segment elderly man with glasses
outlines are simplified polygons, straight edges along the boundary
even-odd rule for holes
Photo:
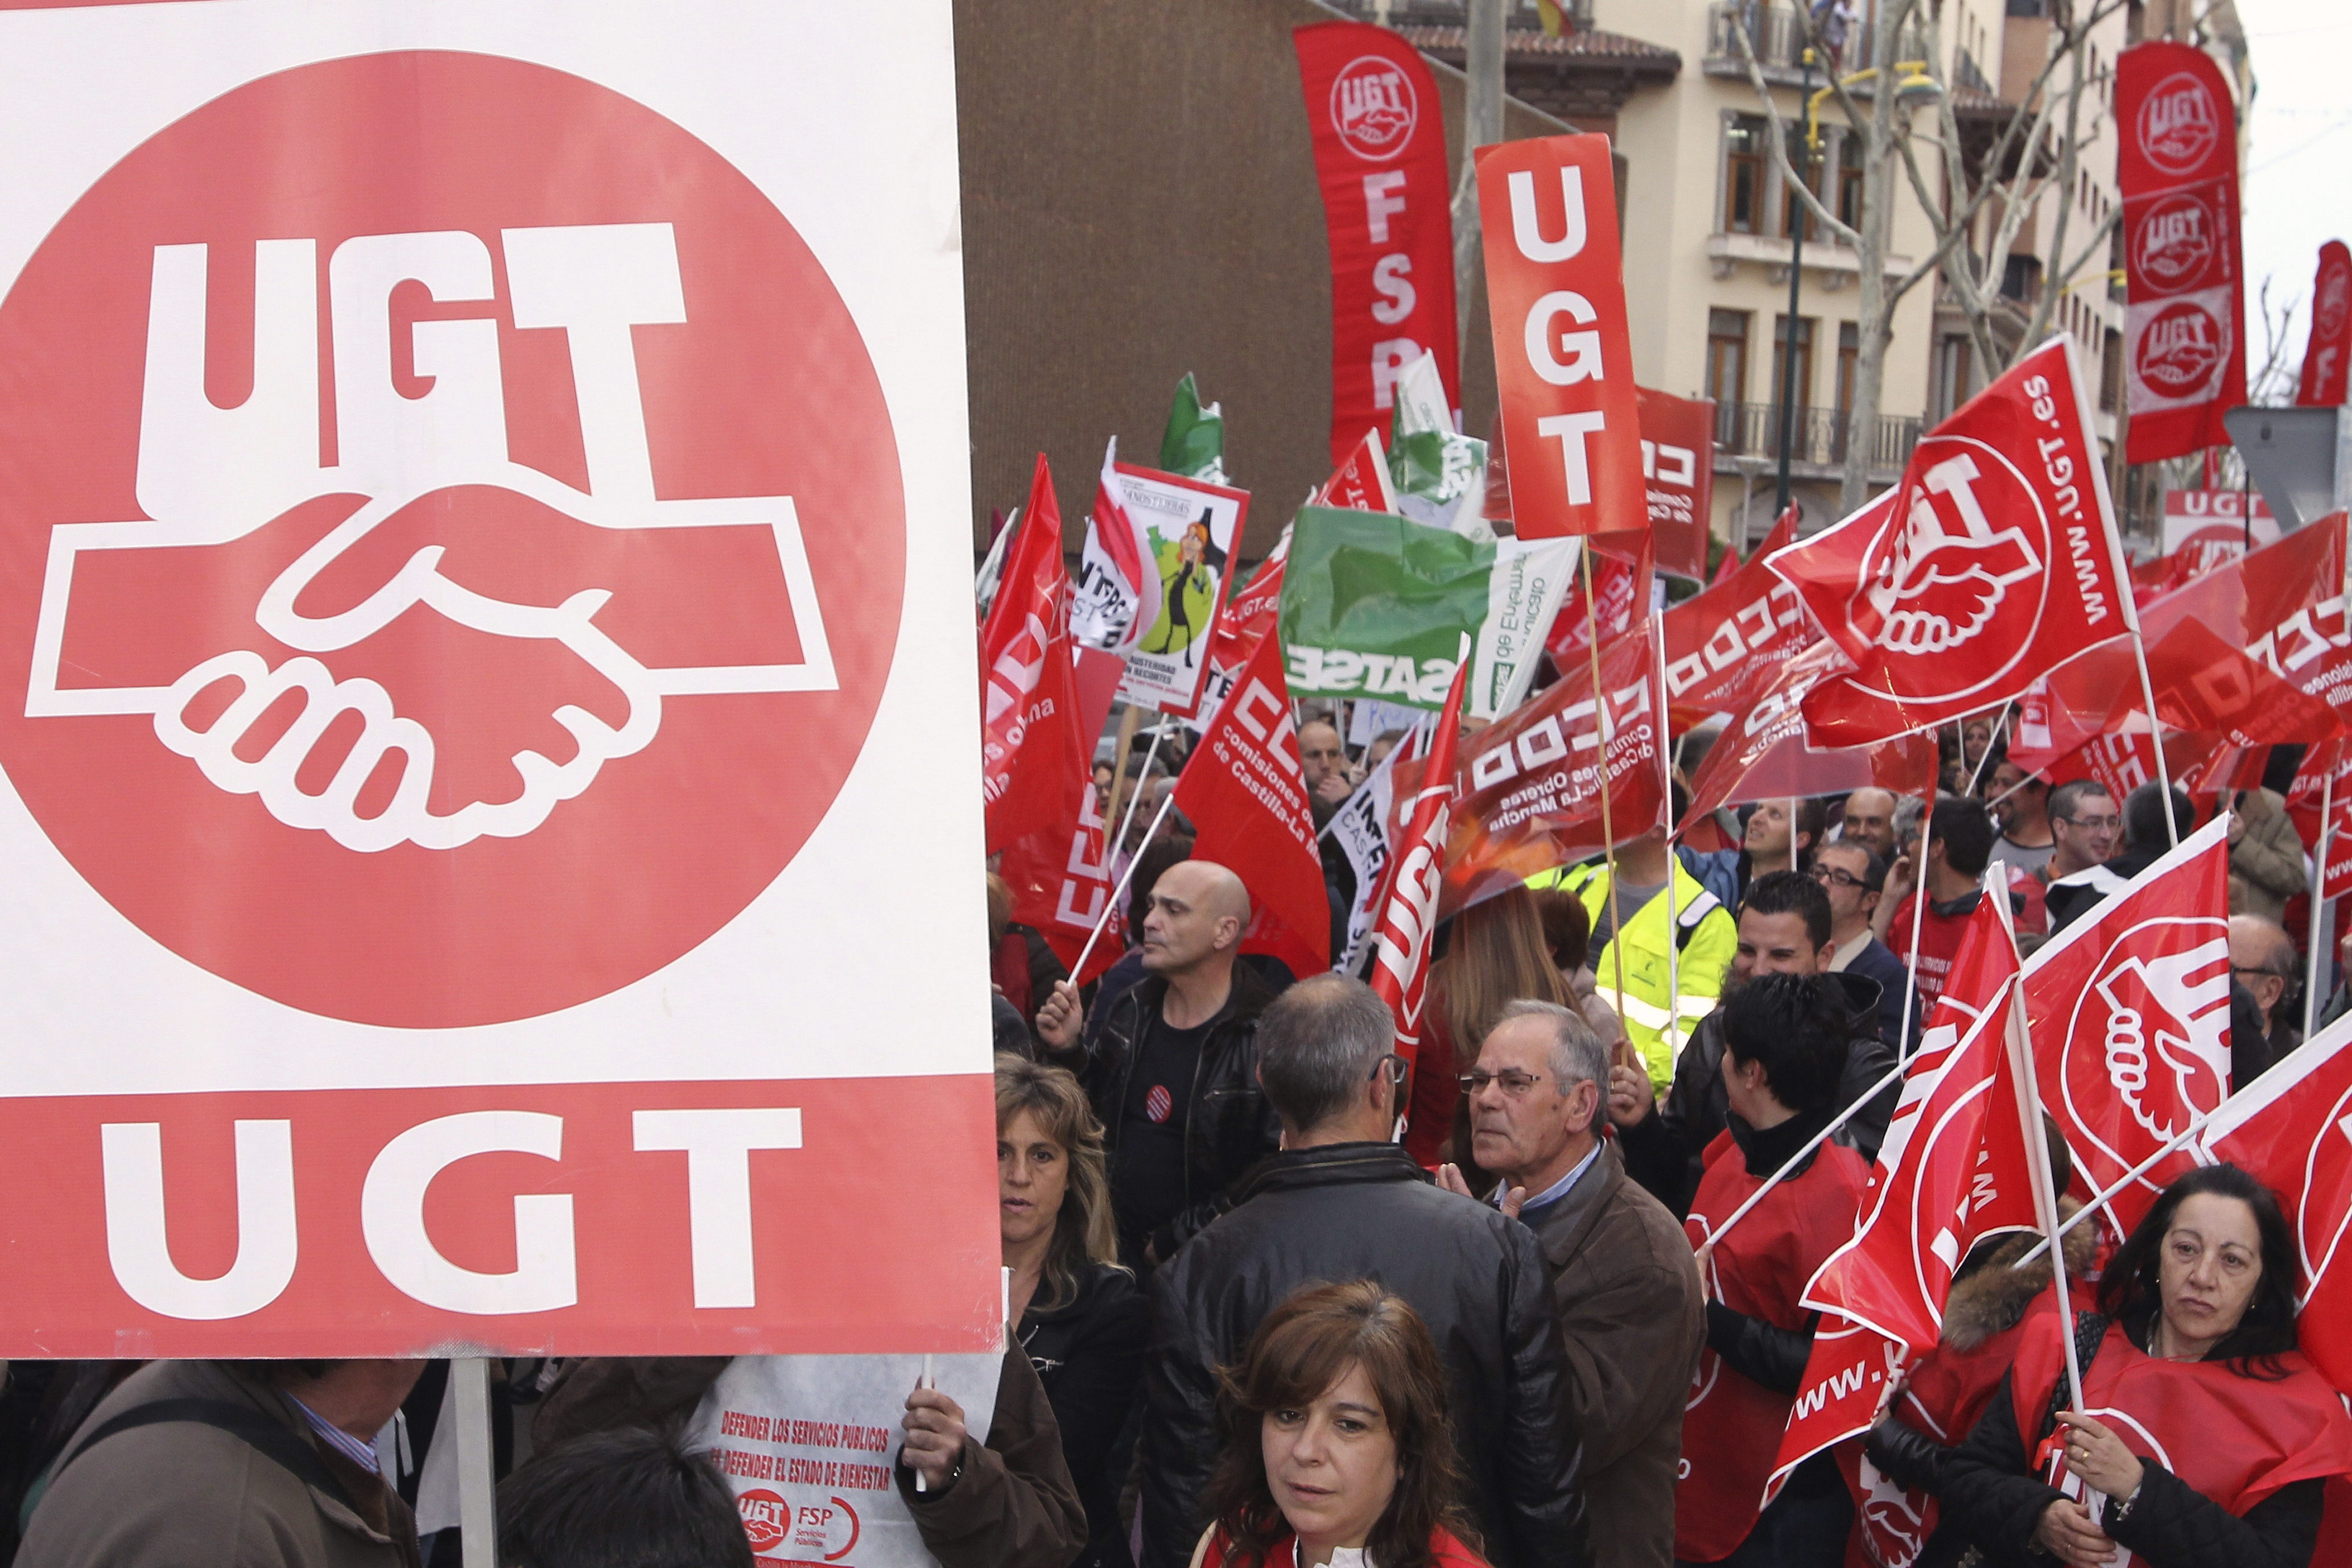
[[[1360,980],[1325,973],[1297,983],[1267,1006],[1258,1021],[1259,1080],[1282,1125],[1282,1148],[1242,1183],[1228,1212],[1182,1246],[1153,1279],[1153,1330],[1143,1436],[1143,1568],[1179,1568],[1202,1533],[1201,1502],[1223,1446],[1218,1425],[1218,1368],[1237,1365],[1262,1320],[1303,1285],[1370,1277],[1412,1304],[1428,1327],[1446,1365],[1449,1414],[1468,1484],[1465,1499],[1496,1568],[1590,1563],[1581,1439],[1561,1337],[1536,1234],[1502,1211],[1441,1190],[1392,1138],[1398,1114],[1410,1097],[1389,1008]]]
[[[1671,1213],[1627,1174],[1616,1150],[1600,1137],[1610,1068],[1608,1047],[1579,1016],[1552,1003],[1522,1000],[1509,1004],[1481,1046],[1475,1068],[1461,1078],[1477,1164],[1502,1176],[1496,1201],[1535,1231],[1568,1351],[1571,1400],[1583,1435],[1594,1561],[1601,1568],[1668,1568],[1673,1560],[1674,1505],[1684,1407],[1706,1330],[1705,1296],[1689,1241]],[[1451,1165],[1440,1168],[1440,1183],[1467,1196],[1463,1174]]]

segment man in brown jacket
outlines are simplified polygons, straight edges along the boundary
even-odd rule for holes
[[[251,1363],[163,1360],[145,1366],[100,1404],[66,1447],[48,1480],[15,1562],[18,1568],[417,1568],[417,1548],[411,1512],[375,1470],[372,1441],[417,1380],[423,1363],[378,1361]]]
[[[1675,1495],[1684,1405],[1705,1333],[1704,1293],[1692,1249],[1674,1215],[1626,1174],[1615,1151],[1598,1138],[1608,1081],[1608,1048],[1578,1015],[1549,1003],[1512,1003],[1481,1045],[1475,1069],[1465,1077],[1474,1156],[1480,1166],[1503,1177],[1496,1199],[1537,1233],[1563,1332],[1578,1427],[1583,1434],[1591,1544],[1597,1568],[1672,1568]],[[1448,1166],[1442,1180],[1465,1193],[1459,1173]]]
[[[898,1485],[927,1548],[944,1568],[1066,1568],[1087,1545],[1087,1521],[1065,1458],[1054,1414],[1028,1355],[1010,1334],[987,1438],[982,1445],[963,1433],[961,1411],[938,1394],[919,1396],[919,1407],[909,1410],[909,1447],[934,1485],[918,1493],[909,1455],[902,1451],[896,1468]],[[627,1427],[670,1431],[685,1423],[730,1358],[594,1358],[570,1366],[549,1394],[532,1425],[533,1442],[542,1450],[581,1434]]]

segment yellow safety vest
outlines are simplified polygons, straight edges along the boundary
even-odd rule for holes
[[[1591,961],[1598,995],[1618,1014],[1628,1037],[1642,1056],[1655,1090],[1663,1094],[1671,1084],[1676,1059],[1697,1021],[1714,1010],[1738,942],[1734,917],[1676,859],[1672,863],[1674,919],[1669,927],[1666,895],[1663,890],[1637,910],[1621,910],[1623,923]],[[1610,879],[1607,861],[1556,868],[1528,879],[1530,889],[1558,888],[1576,893],[1595,924],[1606,906]],[[1618,967],[1622,958],[1624,990],[1617,989]]]

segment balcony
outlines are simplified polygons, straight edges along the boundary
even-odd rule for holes
[[[1777,462],[1780,448],[1783,410],[1777,404],[1717,404],[1715,456],[1718,471],[1738,471],[1737,458],[1760,458]],[[1793,412],[1791,468],[1804,478],[1827,478],[1843,468],[1846,455],[1846,413],[1834,408],[1801,406]],[[1898,477],[1918,438],[1922,423],[1917,417],[1880,416],[1869,465],[1874,481],[1890,484]]]
[[[1380,0],[1331,0],[1337,8],[1364,20],[1377,20],[1399,28],[1425,26],[1461,26],[1466,25],[1467,0],[1389,0],[1384,7]],[[1506,27],[1511,30],[1540,30],[1540,15],[1536,0],[1506,0]],[[1593,0],[1560,0],[1559,8],[1569,28],[1590,31],[1593,23]]]
[[[1802,79],[1806,36],[1795,7],[1770,4],[1764,0],[1717,0],[1708,7],[1708,41],[1704,68],[1708,75],[1745,78],[1746,67],[1736,32],[1745,23],[1758,63],[1768,82],[1796,87]],[[1874,22],[1862,19],[1851,26],[1840,56],[1840,66],[1849,71],[1873,58]],[[1916,28],[1905,28],[1896,57],[1908,59],[1928,58],[1925,35]],[[1832,64],[1825,50],[1818,50],[1812,78],[1816,85],[1825,85]],[[1850,90],[1866,97],[1871,85],[1865,81]]]
[[[1742,263],[1762,268],[1769,281],[1785,283],[1794,248],[1789,237],[1721,231],[1707,237],[1706,251],[1714,276],[1720,280],[1735,276]],[[1808,274],[1807,284],[1832,292],[1858,283],[1861,263],[1854,249],[1808,236],[1801,262]],[[1913,257],[1890,253],[1882,259],[1882,273],[1890,281],[1901,279],[1911,270]]]

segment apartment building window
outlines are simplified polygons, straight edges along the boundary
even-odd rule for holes
[[[1954,333],[1943,339],[1937,356],[1935,393],[1935,417],[1939,421],[1957,410],[1970,395],[1971,362],[1969,339]]]
[[[1812,349],[1816,321],[1814,318],[1799,318],[1796,322],[1795,347],[1795,390],[1792,401],[1798,408],[1809,405],[1811,398]],[[1787,385],[1787,343],[1790,318],[1784,315],[1775,317],[1772,398],[1776,404],[1784,395]]]
[[[1730,122],[1727,132],[1723,227],[1727,232],[1760,233],[1766,164],[1768,125],[1760,117],[1738,116]]]
[[[2114,415],[2121,413],[2123,399],[2123,357],[2122,334],[2112,329],[2102,333],[2102,361],[2100,370],[2100,407],[2105,414]]]
[[[1838,159],[1835,209],[1841,221],[1852,228],[1860,229],[1864,183],[1864,169],[1860,137],[1849,134],[1841,138]]]
[[[1708,313],[1708,340],[1706,395],[1716,402],[1720,411],[1746,401],[1746,372],[1750,318],[1749,312],[1711,309]]]
[[[1805,225],[1804,237],[1809,242],[1819,237],[1818,221],[1805,205],[1796,187],[1784,183],[1781,191],[1781,206],[1775,233],[1786,237],[1795,235],[1800,220]],[[1783,127],[1792,165],[1801,166],[1807,183],[1819,197],[1822,181],[1820,153],[1806,147],[1804,123],[1795,121]]]
[[[1835,405],[1841,416],[1840,426],[1843,426],[1843,416],[1853,408],[1854,381],[1858,358],[1858,323],[1847,321],[1839,323],[1836,371]]]

